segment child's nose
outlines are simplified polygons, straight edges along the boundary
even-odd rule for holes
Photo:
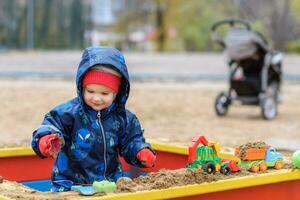
[[[99,95],[95,95],[94,97],[94,101],[97,102],[101,102],[101,97]]]

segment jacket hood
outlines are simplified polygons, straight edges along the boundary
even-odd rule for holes
[[[77,72],[76,79],[77,94],[83,104],[83,95],[82,80],[85,73],[92,67],[98,64],[108,65],[110,66],[122,74],[122,79],[118,94],[114,102],[118,106],[116,107],[121,107],[125,108],[125,105],[129,95],[130,87],[129,75],[127,69],[124,57],[120,51],[116,49],[111,47],[98,46],[96,47],[89,47],[85,49],[82,55],[80,64],[79,64]]]

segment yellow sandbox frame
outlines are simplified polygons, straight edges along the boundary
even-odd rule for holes
[[[205,195],[214,194],[219,194],[223,192],[233,192],[237,191],[238,196],[242,191],[238,192],[239,189],[248,188],[250,189],[254,187],[255,191],[258,191],[259,186],[269,186],[274,193],[279,188],[286,187],[281,185],[277,186],[279,184],[288,184],[287,189],[292,187],[291,183],[294,185],[300,186],[300,170],[290,170],[284,169],[262,174],[254,174],[250,176],[235,178],[208,183],[197,184],[170,188],[166,189],[146,191],[141,191],[133,193],[110,194],[100,197],[82,197],[82,199],[95,200],[127,200],[140,199],[144,200],[165,199],[171,199],[175,198],[182,199],[186,197],[197,199],[201,199],[202,195],[207,199],[218,199],[216,198],[209,198]],[[0,149],[0,158],[6,158],[20,156],[31,156],[35,155],[31,148],[25,147],[21,148],[12,148]],[[188,148],[181,146],[175,146],[159,143],[151,142],[152,147],[159,152],[166,152],[172,154],[188,155]],[[236,160],[237,158],[231,154],[221,152],[220,156],[224,158]],[[292,194],[291,195],[290,199],[296,199],[299,197]],[[8,200],[7,198],[0,195],[0,199]],[[273,200],[283,198],[278,195]],[[257,195],[262,195],[263,190]],[[245,195],[243,199],[247,199]]]

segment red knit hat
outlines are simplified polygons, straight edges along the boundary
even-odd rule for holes
[[[104,71],[90,70],[84,76],[82,83],[83,87],[84,87],[89,84],[96,84],[103,85],[110,88],[116,93],[118,93],[119,87],[121,83],[121,77],[119,77],[111,73],[105,72]]]

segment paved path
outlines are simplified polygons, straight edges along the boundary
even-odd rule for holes
[[[223,80],[227,78],[228,73],[228,69],[225,58],[223,54],[205,53],[197,53],[187,54],[183,53],[175,54],[155,54],[129,53],[125,53],[126,60],[132,79],[149,79],[153,78],[160,79],[173,79],[173,78],[186,80],[207,79],[219,79]],[[49,51],[45,52],[0,52],[0,77],[54,77],[73,78],[80,60],[81,52],[79,51]],[[300,80],[300,55],[285,55],[283,68],[284,72],[284,79],[291,80]]]

